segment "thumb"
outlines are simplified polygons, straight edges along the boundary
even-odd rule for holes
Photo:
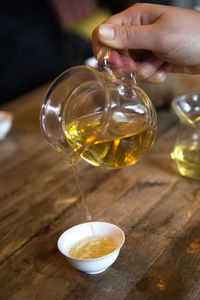
[[[120,25],[110,24],[102,23],[104,24],[99,25],[97,29],[97,37],[100,42],[110,47],[117,49],[134,49],[155,50],[156,48],[158,38],[156,37],[155,30],[153,24],[149,25],[129,26],[124,26]]]

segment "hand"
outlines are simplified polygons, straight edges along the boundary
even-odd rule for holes
[[[132,56],[136,63],[137,68],[136,73],[138,79],[144,82],[155,83],[159,83],[165,80],[169,72],[180,73],[200,73],[200,12],[192,10],[161,5],[145,4],[135,4],[126,10],[107,19],[94,30],[93,35],[93,50],[96,57],[102,44],[115,49],[129,49]]]

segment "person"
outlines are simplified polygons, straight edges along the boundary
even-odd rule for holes
[[[28,0],[22,0],[18,1],[10,0],[0,2],[0,25],[1,30],[0,37],[1,44],[0,57],[1,72],[0,77],[0,105],[12,100],[17,97],[40,85],[51,81],[66,69],[75,65],[83,64],[86,58],[92,56],[91,42],[86,40],[84,37],[63,29],[61,21],[56,13],[56,4],[61,6],[64,1]],[[74,1],[72,6],[70,0],[66,1],[66,11],[69,5],[69,9],[63,17],[75,20],[76,15],[80,14],[82,6],[86,12],[85,2],[80,5],[79,1]]]
[[[164,81],[170,72],[175,73],[181,73],[200,74],[200,12],[195,10],[169,6],[153,4],[148,4],[138,3],[119,13],[110,17],[94,29],[92,38],[93,46],[93,51],[96,57],[102,46],[107,46],[116,49],[129,49],[132,57],[135,62],[135,70],[138,80],[148,83],[160,83]]]

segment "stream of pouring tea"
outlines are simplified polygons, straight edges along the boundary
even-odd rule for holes
[[[74,164],[72,166],[73,173],[76,183],[78,189],[80,194],[82,203],[85,211],[86,213],[86,219],[87,221],[91,221],[92,219],[92,217],[90,213],[87,205],[85,196],[81,186],[79,177],[77,171],[77,170]]]

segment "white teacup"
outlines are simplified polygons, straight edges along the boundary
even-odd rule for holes
[[[12,114],[6,111],[0,111],[0,140],[3,140],[6,136],[10,130],[12,126],[13,116]]]
[[[77,269],[85,272],[89,274],[96,274],[100,273],[104,271],[115,262],[119,254],[120,250],[124,243],[125,237],[124,232],[120,228],[113,224],[105,222],[89,222],[80,224],[71,228],[67,230],[62,234],[58,240],[58,248],[61,253],[66,256],[67,259],[70,264]],[[101,237],[106,236],[112,238],[116,246],[114,251],[109,254],[97,258],[87,259],[81,259],[70,256],[70,251],[74,245],[83,240],[95,237]]]

